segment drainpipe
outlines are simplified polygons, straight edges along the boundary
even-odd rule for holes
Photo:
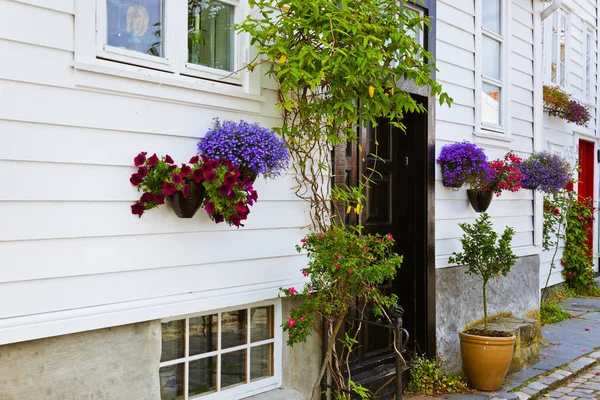
[[[541,18],[542,22],[544,20],[553,13],[560,8],[560,7],[562,0],[553,0],[552,4],[546,8],[545,8],[541,14]]]

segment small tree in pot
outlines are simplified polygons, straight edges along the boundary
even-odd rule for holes
[[[484,213],[472,224],[463,223],[459,224],[464,233],[460,240],[463,248],[463,253],[453,253],[448,262],[467,266],[466,274],[478,276],[482,282],[484,321],[484,330],[469,330],[460,334],[463,363],[471,384],[474,388],[482,390],[498,390],[506,374],[512,358],[515,337],[505,332],[489,331],[488,326],[487,297],[487,285],[490,279],[502,275],[506,277],[517,260],[517,256],[512,252],[511,243],[514,233],[513,228],[507,226],[500,237],[494,230],[488,214]]]

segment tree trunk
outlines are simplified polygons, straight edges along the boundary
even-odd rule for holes
[[[484,318],[484,329],[487,330],[488,330],[488,320],[487,315],[488,317],[487,310],[487,296],[486,291],[487,281],[483,281],[483,298]]]

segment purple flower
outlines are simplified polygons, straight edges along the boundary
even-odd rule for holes
[[[261,127],[257,123],[251,124],[244,121],[237,122],[229,121],[221,121],[215,119],[214,125],[198,144],[199,151],[210,158],[225,160],[246,170],[251,171],[255,176],[260,174],[271,178],[279,175],[289,167],[289,155],[283,139],[279,138],[272,130]]]
[[[440,164],[442,172],[442,178],[444,186],[451,187],[460,187],[465,183],[476,184],[489,175],[487,159],[483,149],[471,143],[465,141],[447,145],[443,147],[437,160],[437,164]]]
[[[205,206],[204,208],[208,215],[209,214],[213,214],[215,211],[216,210],[215,203],[211,201],[207,201]],[[216,220],[216,215],[215,218]]]
[[[229,184],[225,183],[223,183],[223,184],[219,186],[219,192],[223,195],[227,195],[231,191],[231,187]]]
[[[224,182],[231,186],[235,184],[237,180],[238,179],[234,176],[236,175],[229,174],[224,177]]]
[[[523,175],[521,182],[523,188],[536,190],[541,192],[550,193],[556,193],[566,187],[571,179],[571,168],[568,162],[558,155],[543,151],[544,152],[534,153],[527,159],[522,162],[520,166],[520,171]]]

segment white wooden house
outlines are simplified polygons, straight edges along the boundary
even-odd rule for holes
[[[179,163],[196,154],[196,144],[215,118],[252,121],[268,127],[280,125],[275,86],[259,72],[235,72],[253,57],[247,36],[232,34],[232,24],[250,12],[246,0],[219,0],[213,12],[188,10],[184,0],[0,0],[0,193],[0,390],[1,399],[174,399],[207,392],[206,399],[241,398],[289,385],[303,394],[310,390],[321,350],[318,343],[310,343],[296,351],[287,350],[279,327],[290,305],[278,298],[279,288],[301,284],[304,259],[293,247],[304,236],[305,206],[294,196],[292,176],[256,183],[260,198],[243,230],[217,225],[200,213],[192,219],[177,219],[166,206],[138,218],[130,214],[130,206],[140,195],[128,182],[134,156],[141,151],[170,155]],[[596,2],[563,0],[561,8],[542,22],[541,13],[550,4],[539,0],[428,0],[413,7],[434,17],[434,27],[421,38],[436,55],[439,81],[454,99],[452,108],[442,107],[415,89],[429,107],[427,142],[422,144],[425,170],[423,237],[417,237],[426,263],[412,270],[422,296],[407,306],[407,318],[431,355],[438,351],[458,370],[457,330],[480,316],[478,290],[459,267],[447,265],[448,255],[460,248],[458,223],[476,218],[463,192],[444,188],[434,160],[444,144],[465,140],[477,142],[495,159],[511,149],[524,157],[541,148],[566,153],[582,139],[598,145],[597,120],[581,130],[543,114],[542,84],[551,81],[547,37],[557,14],[565,44],[560,69],[566,75],[561,85],[596,111],[597,93],[598,15]],[[520,315],[539,306],[539,285],[547,273],[548,256],[541,252],[541,196],[524,190],[495,198],[489,211],[496,223],[515,227],[514,250],[521,258],[512,275],[492,288],[491,312],[510,310]],[[188,29],[204,23],[211,35],[202,57],[188,54]],[[428,310],[424,320],[413,311],[417,306]],[[219,14],[230,24],[213,24]],[[561,281],[558,270],[551,282]]]

